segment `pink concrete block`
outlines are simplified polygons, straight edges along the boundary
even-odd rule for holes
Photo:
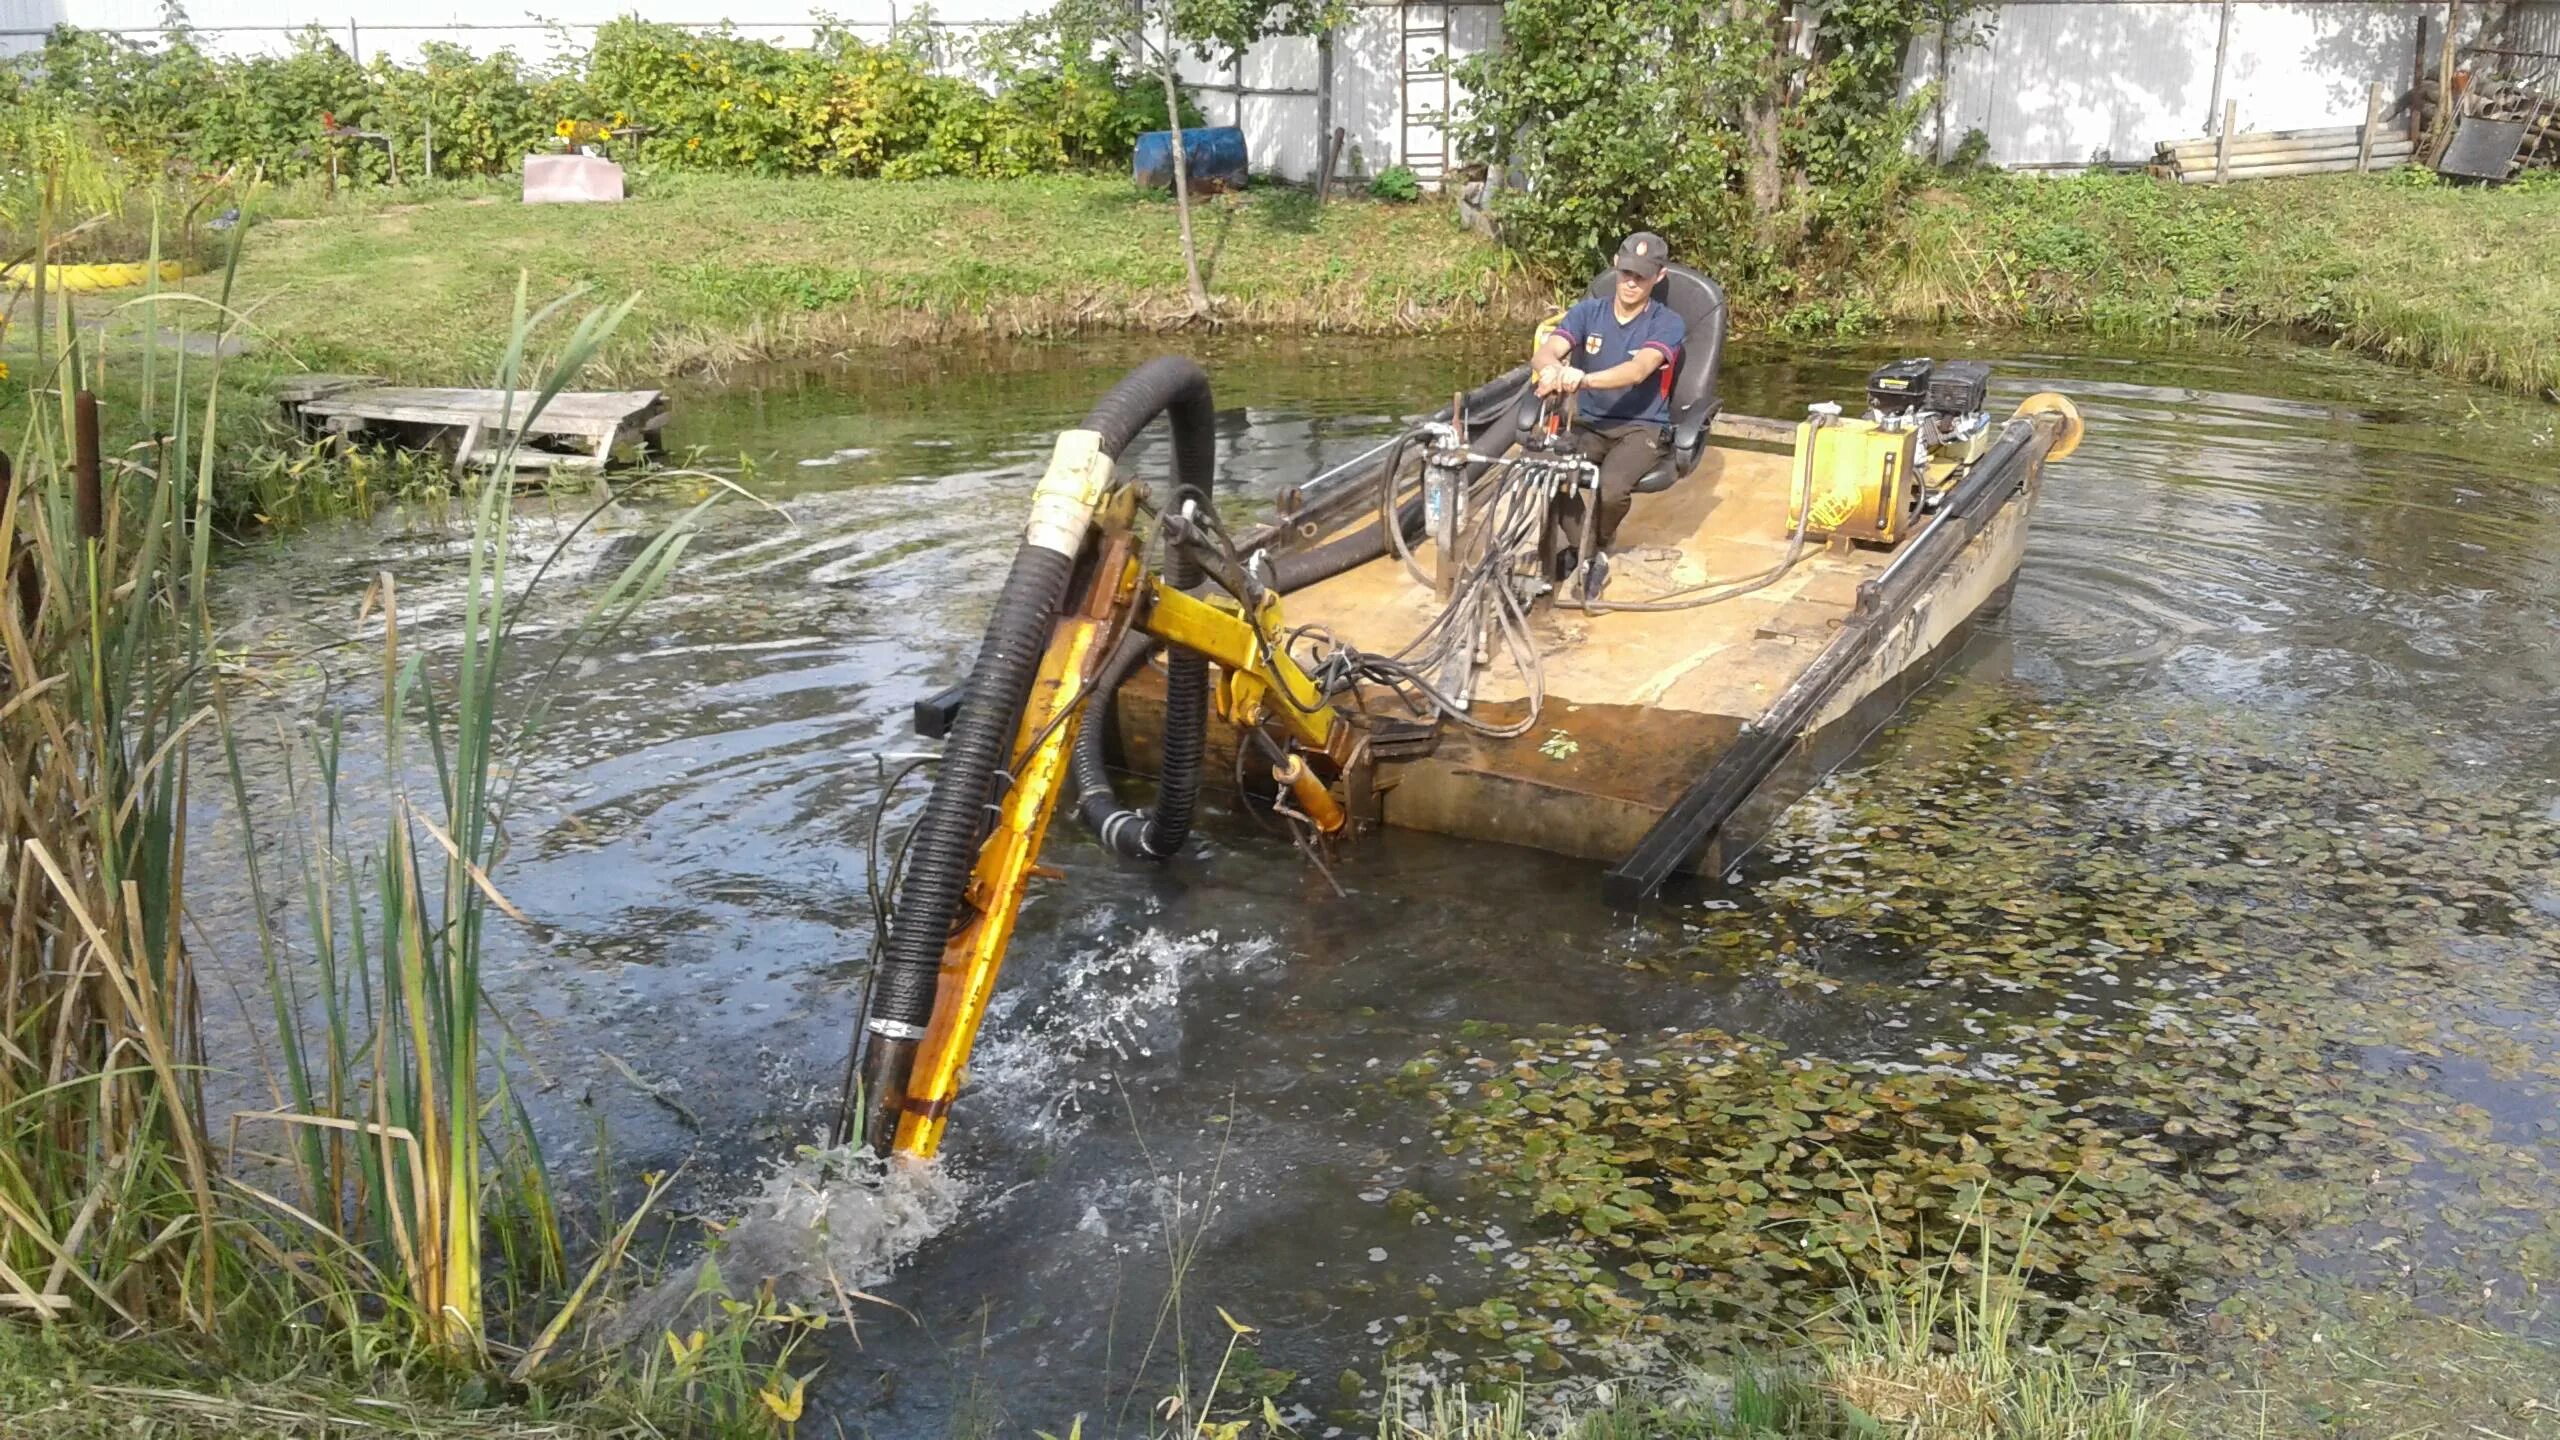
[[[624,198],[624,175],[620,166],[602,158],[581,154],[538,154],[525,156],[523,195],[524,203],[618,202]]]

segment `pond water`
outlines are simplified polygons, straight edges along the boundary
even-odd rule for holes
[[[876,1435],[1135,1429],[1180,1366],[1205,1380],[1230,1334],[1214,1306],[1252,1326],[1253,1377],[1310,1436],[1369,1412],[1388,1366],[1635,1364],[1653,1324],[1588,1292],[1681,1227],[1599,1219],[1518,1112],[1522,1094],[1595,1082],[1581,1129],[1626,1137],[1671,1114],[1704,1135],[1860,1105],[1979,1119],[1865,1158],[1923,1168],[1985,1147],[2002,1178],[2027,1173],[2020,1134],[2102,1135],[2076,1166],[2108,1204],[2058,1225],[2073,1313],[2094,1326],[2161,1320],[2146,1344],[2207,1345],[2218,1317],[2310,1276],[2388,1282],[2525,1326],[2560,1236],[2553,1072],[2560,1059],[2560,642],[2560,412],[2281,342],[2124,351],[1999,342],[1994,404],[2057,388],[2080,403],[2089,441],[2050,473],[2012,605],[1859,761],[1797,807],[1726,892],[1629,922],[1602,906],[1595,867],[1506,848],[1394,833],[1358,842],[1327,883],[1249,819],[1215,813],[1190,855],[1159,871],[1116,863],[1062,822],[959,1108],[948,1162],[969,1188],[959,1217],[870,1286],[858,1342],[831,1330],[811,1410]],[[1148,348],[1117,342],[757,375],[679,401],[673,439],[770,502],[714,509],[667,593],[607,652],[560,679],[551,718],[523,759],[502,886],[537,925],[496,939],[490,983],[541,1073],[526,1097],[561,1175],[631,1177],[691,1159],[678,1204],[718,1216],[825,1126],[874,929],[865,857],[879,811],[893,836],[922,798],[881,784],[909,752],[908,705],[954,679],[971,652],[1052,437]],[[1221,406],[1221,486],[1251,499],[1356,453],[1505,358],[1479,345],[1209,345]],[[406,630],[430,646],[461,579],[448,540],[381,527],[302,537],[231,567],[230,618],[264,644],[341,633],[372,573],[399,574]],[[1729,360],[1728,405],[1767,416],[1854,394],[1889,349],[1741,350]],[[1658,1310],[1766,1328],[1803,1318],[1786,1279],[1746,1242],[1699,1262],[1707,1292],[1662,1288]],[[197,908],[254,995],[244,901],[212,875]],[[1683,1100],[1649,1118],[1615,1065],[1687,1076]],[[628,551],[611,531],[572,547],[573,580]],[[575,584],[534,607],[535,633],[575,613]],[[2118,1161],[2168,1178],[2147,1191],[2106,1169]],[[1985,353],[1940,335],[1901,352]],[[368,681],[330,677],[359,714]]]

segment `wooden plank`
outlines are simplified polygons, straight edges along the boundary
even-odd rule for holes
[[[331,393],[302,404],[303,413],[319,417],[346,416],[384,422],[435,425],[465,425],[477,422],[494,430],[511,427],[522,433],[574,435],[592,439],[664,408],[662,391],[603,392],[563,392],[528,419],[539,393],[520,391],[511,396],[492,390],[391,387],[375,387]]]
[[[2353,144],[2333,148],[2295,152],[2271,152],[2245,157],[2235,157],[2228,166],[2229,173],[2236,177],[2278,166],[2337,163],[2348,169],[2406,158],[2414,152],[2405,143],[2391,142],[2365,150]],[[2182,168],[2180,178],[2192,178],[2202,172]]]
[[[2354,157],[2350,156],[2316,161],[2231,168],[2222,179],[2236,181],[2331,173],[2353,173],[2357,167]],[[2177,177],[2181,183],[2199,183],[2216,181],[2216,177],[2209,173],[2182,173]]]
[[[273,385],[271,392],[279,403],[290,410],[324,397],[359,388],[379,386],[379,377],[367,375],[321,373],[317,372],[287,377]]]
[[[2234,135],[2229,142],[2229,152],[2236,156],[2257,150],[2354,142],[2360,133],[2361,126],[2348,125],[2319,129]],[[2210,157],[2224,148],[2220,140],[2208,137],[2160,144],[2157,150],[2190,159]]]
[[[349,414],[416,423],[465,423],[475,419],[491,425],[510,424],[515,428],[589,428],[626,423],[635,412],[626,409],[600,410],[577,406],[550,406],[533,415],[526,407],[511,407],[498,403],[443,403],[380,398],[373,392],[358,392],[353,395],[325,397],[304,404],[305,412],[317,415]]]
[[[2410,155],[2413,148],[2403,141],[2384,140],[2368,148],[2351,139],[2332,145],[2310,146],[2289,150],[2263,150],[2230,156],[2228,167],[2234,173],[2271,164],[2289,164],[2335,159],[2356,160],[2360,155],[2373,159]],[[2180,162],[2177,168],[2184,174],[2207,173],[2215,163],[2209,158],[2199,162]]]
[[[455,433],[455,465],[494,466],[512,448],[515,469],[603,470],[621,444],[654,447],[667,417],[668,401],[662,391],[562,392],[533,414],[540,392],[444,387],[386,387],[362,376],[304,376],[287,387],[294,400],[286,408],[304,421],[349,440],[376,428],[406,426]],[[527,441],[567,442],[579,446],[579,454],[541,449]]]

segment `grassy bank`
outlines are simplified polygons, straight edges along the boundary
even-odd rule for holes
[[[574,284],[641,298],[602,364],[613,376],[657,378],[768,358],[801,358],[861,347],[1173,326],[1184,318],[1175,208],[1114,178],[890,182],[646,176],[623,205],[527,207],[496,193],[262,223],[241,267],[239,292],[260,299],[252,324],[301,364],[423,380],[484,376],[502,343],[519,269],[530,272],[533,294],[555,294]],[[1538,294],[1494,246],[1458,227],[1445,207],[1354,202],[1319,207],[1298,191],[1260,190],[1207,203],[1199,237],[1222,322],[1241,327],[1369,334],[1474,328],[1530,316]]]
[[[2464,189],[2392,176],[2322,176],[2211,187],[2169,185],[2139,175],[2037,180],[1995,174],[1931,193],[1904,217],[1892,242],[1846,300],[1806,306],[1808,316],[1923,324],[2065,326],[2133,337],[2189,329],[2298,328],[2386,358],[2451,376],[2560,399],[2560,223],[2560,185]]]
[[[502,192],[446,188],[423,201],[368,191],[324,205],[303,194],[269,198],[237,283],[265,340],[239,368],[245,380],[280,367],[361,370],[409,380],[455,382],[485,377],[502,344],[517,272],[530,272],[534,292],[640,293],[636,310],[599,365],[609,380],[656,380],[760,360],[810,358],[901,345],[1180,327],[1185,312],[1174,208],[1111,177],[891,182],[644,175],[624,205],[526,208]],[[1851,332],[1887,325],[2086,329],[2129,338],[2201,330],[2295,329],[2417,367],[2525,393],[2560,394],[2560,269],[2546,238],[2560,229],[2560,188],[2458,189],[2386,176],[2338,176],[2186,188],[2131,175],[2045,181],[1989,174],[1922,195],[1864,261],[1838,270],[1819,292],[1781,294],[1733,281],[1738,329],[1745,333]],[[1434,204],[1314,203],[1297,191],[1259,190],[1208,202],[1201,232],[1221,325],[1245,331],[1372,334],[1477,330],[1528,323],[1556,290]]]

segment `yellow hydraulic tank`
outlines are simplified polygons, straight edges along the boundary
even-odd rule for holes
[[[1836,536],[1888,546],[1899,541],[1919,512],[1925,476],[1920,468],[1916,432],[1909,428],[1886,428],[1863,419],[1831,418],[1800,423],[1795,438],[1796,485],[1792,488],[1788,524],[1791,531],[1800,521],[1808,498],[1811,512],[1807,533],[1818,538]]]

